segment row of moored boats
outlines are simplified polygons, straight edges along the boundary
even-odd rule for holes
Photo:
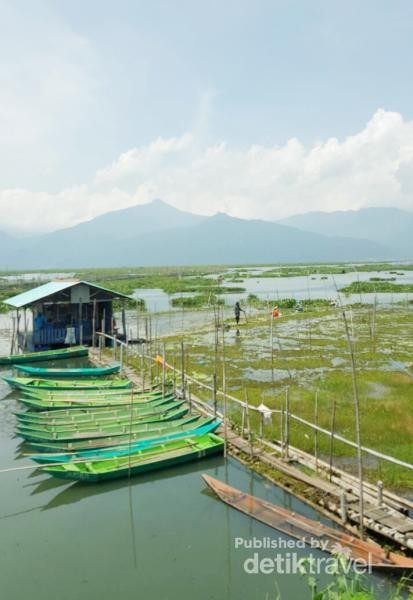
[[[60,478],[93,482],[135,475],[195,460],[223,452],[224,441],[214,433],[221,423],[214,418],[190,413],[188,404],[169,391],[164,393],[158,388],[137,390],[129,380],[119,377],[120,364],[114,364],[107,367],[89,367],[77,369],[30,366],[24,363],[87,355],[87,348],[79,347],[65,350],[42,352],[6,358],[19,374],[15,377],[2,377],[10,386],[19,390],[19,399],[25,409],[16,411],[17,422],[16,433],[30,445],[30,456],[43,471]]]

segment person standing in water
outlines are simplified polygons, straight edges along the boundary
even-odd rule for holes
[[[235,307],[234,310],[236,323],[238,326],[240,319],[240,313],[243,312],[245,316],[245,311],[241,308],[240,304],[238,301],[235,303]]]

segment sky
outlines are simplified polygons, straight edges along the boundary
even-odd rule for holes
[[[239,217],[274,220],[305,211],[358,209],[369,206],[396,206],[413,211],[413,3],[409,0],[372,0],[336,2],[329,0],[167,0],[70,0],[0,0],[0,230],[28,232],[51,230],[72,225],[105,212],[161,198],[179,208],[208,215],[220,211]]]

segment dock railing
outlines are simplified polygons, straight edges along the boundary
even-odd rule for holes
[[[208,415],[217,417],[223,421],[225,431],[227,426],[236,429],[253,444],[261,444],[265,447],[280,454],[285,459],[298,461],[314,470],[327,472],[332,482],[334,474],[343,482],[355,483],[357,478],[346,472],[333,466],[331,456],[329,463],[319,458],[316,451],[313,455],[290,445],[289,435],[291,422],[297,423],[313,431],[315,442],[318,434],[326,436],[332,441],[337,441],[353,449],[357,449],[356,442],[291,412],[289,408],[288,389],[286,387],[284,400],[280,402],[281,408],[261,408],[217,388],[216,375],[212,376],[211,384],[206,383],[185,372],[185,354],[183,342],[180,349],[180,369],[166,360],[166,347],[163,343],[161,352],[153,354],[147,351],[148,344],[141,344],[139,349],[106,333],[96,332],[98,338],[99,358],[102,358],[103,342],[104,338],[111,340],[113,356],[119,359],[122,372],[129,358],[138,359],[140,366],[140,380],[143,388],[148,384],[159,383],[164,389],[168,382],[168,373],[172,374],[172,383],[175,392]],[[383,491],[383,485],[380,480],[376,486],[365,481],[366,493],[374,496],[378,504],[385,495],[389,501],[400,504],[401,499],[409,510],[413,510],[413,502],[388,491]],[[413,470],[413,464],[362,445],[362,452],[367,455],[408,470]],[[279,439],[268,439],[263,434],[265,422],[273,422],[274,417],[278,418]],[[208,394],[210,399],[206,401],[194,395],[194,387]],[[232,419],[234,407],[241,414],[238,424]],[[254,414],[257,426],[255,431],[252,425],[251,418]],[[157,370],[154,376],[153,367]]]

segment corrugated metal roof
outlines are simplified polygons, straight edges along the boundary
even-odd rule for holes
[[[123,294],[83,280],[58,280],[56,281],[52,281],[2,301],[6,304],[15,308],[21,308],[30,305],[54,294],[77,285],[82,284],[110,293],[113,297],[117,297],[130,299],[130,296]]]

